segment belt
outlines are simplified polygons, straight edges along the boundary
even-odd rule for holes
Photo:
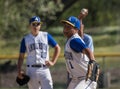
[[[42,64],[36,64],[32,65],[27,65],[27,67],[46,67],[46,65]]]

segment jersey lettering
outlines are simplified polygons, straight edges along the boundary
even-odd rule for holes
[[[65,59],[72,60],[73,60],[72,53],[68,52],[65,52]]]
[[[35,50],[35,44],[30,44],[29,47],[28,47],[30,52],[34,50]]]
[[[42,43],[32,43],[34,44],[30,44],[28,47],[30,52],[36,50],[37,49],[46,50],[47,52],[47,45],[46,45]]]

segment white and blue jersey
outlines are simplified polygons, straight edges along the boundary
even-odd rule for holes
[[[65,51],[64,55],[66,60],[66,66],[69,73],[71,77],[77,77],[86,76],[87,71],[87,67],[89,59],[84,57],[84,54],[82,53],[83,49],[87,48],[86,44],[84,42],[80,36],[76,33],[76,34],[72,36],[72,37],[68,39],[66,44],[65,47]]]
[[[51,35],[46,32],[43,32],[41,30],[37,36],[33,36],[31,33],[27,35],[22,39],[20,49],[20,53],[24,53],[27,52],[27,65],[38,64],[45,64],[45,61],[48,60],[49,60],[49,45],[53,47],[54,47],[58,44],[57,43],[53,38]]]

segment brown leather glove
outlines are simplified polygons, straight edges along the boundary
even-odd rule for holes
[[[88,70],[86,76],[86,82],[89,78],[92,82],[93,81],[97,82],[99,77],[100,71],[100,66],[99,65],[96,61],[92,60],[90,62],[89,60],[88,66]]]

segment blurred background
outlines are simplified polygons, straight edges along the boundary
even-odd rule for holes
[[[18,86],[15,81],[16,75],[17,77],[16,67],[17,59],[19,51],[20,42],[23,36],[29,32],[28,23],[29,25],[29,18],[30,18],[35,15],[40,16],[41,19],[43,23],[42,28],[43,29],[40,30],[49,32],[57,41],[61,47],[62,51],[57,63],[54,67],[51,67],[51,71],[54,83],[54,85],[55,89],[66,89],[67,75],[65,65],[65,61],[63,55],[64,49],[65,39],[62,33],[63,27],[60,22],[61,19],[65,19],[72,15],[74,16],[78,16],[82,8],[88,8],[89,12],[88,16],[83,20],[83,22],[85,26],[85,32],[91,35],[93,38],[94,43],[95,51],[94,51],[96,59],[100,64],[101,68],[101,72],[100,77],[98,83],[98,89],[100,88],[105,89],[120,89],[120,35],[120,10],[119,12],[120,5],[120,1],[118,0],[0,0],[0,89],[27,89],[26,85],[22,87]],[[50,47],[50,54],[51,56],[53,51]],[[25,71],[25,62],[27,61],[24,61],[23,68]]]

